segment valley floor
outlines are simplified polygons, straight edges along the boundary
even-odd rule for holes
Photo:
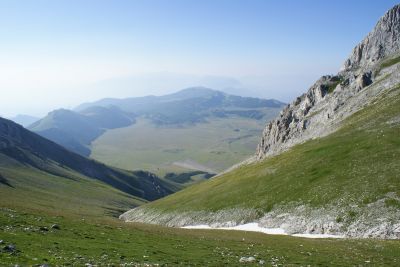
[[[291,266],[299,265],[328,266],[398,266],[400,262],[400,241],[342,239],[308,239],[278,235],[267,235],[253,232],[214,230],[195,230],[171,228],[141,224],[125,223],[110,217],[85,217],[63,214],[16,210],[3,207],[0,211],[0,237],[1,243],[0,262],[2,266],[47,264],[51,266],[59,265],[82,266],[91,264],[101,266],[220,266],[225,265],[234,266],[238,265]],[[248,260],[253,262],[243,262]]]
[[[157,126],[145,119],[138,119],[134,125],[123,128],[109,130],[93,142],[91,147],[92,151],[91,157],[107,164],[129,170],[147,170],[162,176],[169,172],[185,172],[189,170],[200,170],[212,173],[216,173],[222,171],[254,154],[260,135],[266,121],[235,117],[222,119],[218,118],[210,118],[208,122],[184,126]]]

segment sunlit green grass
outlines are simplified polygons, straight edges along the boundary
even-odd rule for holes
[[[317,240],[283,236],[274,236],[248,232],[230,231],[184,230],[147,225],[123,223],[114,219],[104,218],[79,218],[62,215],[55,216],[44,213],[35,213],[23,211],[15,211],[0,208],[0,236],[5,244],[15,244],[17,251],[13,254],[4,252],[0,253],[0,264],[7,266],[17,264],[28,265],[41,264],[79,266],[83,266],[87,263],[114,266],[131,263],[136,264],[143,263],[173,266],[233,266],[242,265],[239,261],[240,257],[254,256],[257,260],[253,265],[258,265],[259,261],[265,261],[265,266],[291,266],[295,265],[328,266],[362,266],[371,264],[373,266],[397,266],[400,260],[400,245],[398,241],[364,240]],[[61,230],[51,229],[52,224],[58,224]],[[41,231],[40,227],[47,227],[50,231]]]
[[[396,64],[400,63],[400,55],[396,55],[382,61],[379,67],[375,72],[375,75],[379,75],[380,72],[384,69],[392,66]]]
[[[9,185],[0,184],[0,202],[3,207],[17,208],[18,209],[28,207],[33,210],[49,212],[56,214],[61,214],[70,213],[78,215],[92,216],[107,215],[117,216],[122,212],[134,206],[140,205],[146,202],[145,200],[131,196],[98,181],[81,176],[78,176],[76,172],[71,172],[71,178],[67,178],[49,174],[27,166],[17,164],[14,166],[0,166],[0,173],[8,180]],[[0,155],[0,160],[7,160]]]
[[[263,212],[268,211],[276,205],[284,205],[290,203],[303,203],[313,207],[321,207],[340,202],[345,204],[352,203],[360,206],[364,206],[381,198],[390,192],[400,197],[400,91],[398,87],[382,95],[377,101],[351,116],[344,124],[340,130],[326,137],[313,140],[297,146],[281,155],[270,158],[262,162],[242,167],[224,175],[199,184],[145,206],[162,210],[186,211],[201,210],[215,211],[234,207],[255,208]],[[390,200],[387,205],[393,204]]]
[[[398,57],[393,58],[382,63],[381,66],[382,69],[385,68],[389,67],[396,64],[400,62],[400,56],[396,56]]]

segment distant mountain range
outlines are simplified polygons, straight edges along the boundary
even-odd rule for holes
[[[167,140],[163,134],[166,127],[170,129],[185,129],[190,128],[196,131],[196,124],[208,124],[211,131],[206,131],[204,138],[208,140],[210,144],[221,141],[215,139],[215,133],[221,132],[227,124],[231,124],[235,131],[234,135],[220,142],[231,143],[235,140],[250,140],[251,145],[244,145],[244,152],[234,156],[236,150],[227,154],[233,155],[227,162],[211,168],[219,171],[249,156],[248,151],[252,151],[263,124],[274,117],[285,105],[280,101],[230,95],[222,92],[202,87],[193,87],[171,94],[163,96],[150,96],[120,99],[104,99],[91,103],[86,103],[79,106],[74,111],[61,109],[50,112],[47,116],[29,126],[29,129],[63,146],[70,150],[85,156],[90,156],[95,148],[95,157],[103,161],[125,169],[140,169],[147,168],[153,171],[165,164],[170,165],[174,162],[160,162],[155,159],[164,153],[164,159],[171,150],[179,151],[173,154],[174,161],[197,161],[198,157],[190,155],[180,155],[183,149],[179,144],[180,140]],[[125,157],[121,158],[123,150],[131,145],[136,144],[136,140],[127,141],[129,137],[146,131],[152,134],[157,141],[165,140],[167,143],[160,144],[158,149],[151,146],[155,143],[148,139],[148,148],[158,154],[153,154],[145,159],[140,159],[131,155],[137,150],[135,145]],[[127,129],[139,120],[138,129],[131,128],[133,132],[126,137],[112,138],[113,145],[107,145],[107,152],[103,152],[103,141],[93,143],[107,133],[113,133],[118,129]],[[249,122],[245,125],[239,123],[235,126],[235,121],[248,120],[256,122],[251,126]],[[208,165],[200,170],[210,169]],[[132,161],[128,161],[127,158],[136,158]],[[176,143],[179,147],[171,148]],[[212,124],[218,120],[219,125]],[[221,121],[228,123],[222,126]],[[119,150],[118,145],[124,143]],[[194,133],[188,133],[188,138]],[[196,148],[199,152],[202,147]],[[191,164],[196,167],[200,164]],[[192,144],[197,144],[193,139]]]
[[[202,87],[194,87],[179,91],[179,92],[163,96],[151,96],[121,99],[114,99],[110,98],[91,103],[86,103],[81,105],[76,108],[77,112],[89,107],[98,106],[108,107],[113,106],[117,107],[126,112],[130,112],[151,119],[153,123],[160,125],[171,124],[179,124],[204,122],[207,117],[212,116],[225,117],[223,116],[235,115],[260,119],[265,115],[261,109],[266,108],[280,108],[285,104],[280,101],[230,95],[222,92]]]
[[[14,117],[8,118],[11,120],[25,127],[26,127],[32,124],[40,119],[39,117],[30,116],[30,115],[19,114]]]
[[[96,102],[83,104],[77,107],[76,111],[81,112],[90,107],[116,107],[124,111],[139,117],[143,117],[150,120],[156,125],[182,125],[206,122],[206,119],[213,116],[222,118],[234,115],[241,117],[257,119],[261,119],[266,116],[266,108],[281,108],[285,105],[281,101],[230,95],[219,91],[201,87],[194,87],[185,89],[175,93],[163,96],[150,96],[120,99],[107,98]]]

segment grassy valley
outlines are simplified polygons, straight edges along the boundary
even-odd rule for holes
[[[275,117],[284,105],[280,101],[230,95],[219,91],[201,87],[195,87],[182,90],[175,93],[162,96],[152,96],[118,99],[106,99],[80,105],[74,110],[57,110],[49,113],[46,117],[31,125],[29,129],[63,146],[72,151],[95,159],[119,168],[131,170],[145,170],[154,172],[162,176],[171,172],[180,173],[195,170],[205,171],[209,173],[217,173],[253,155],[261,132],[266,122]]]
[[[208,118],[209,122],[183,126],[157,126],[145,119],[140,119],[132,126],[108,131],[92,143],[92,152],[91,157],[111,165],[126,169],[145,169],[163,175],[167,172],[181,172],[190,169],[206,171],[210,173],[216,173],[222,171],[231,166],[254,154],[255,149],[259,140],[259,136],[264,126],[265,120],[256,120],[237,117],[225,118],[214,118]]]

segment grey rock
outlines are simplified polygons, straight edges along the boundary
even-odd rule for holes
[[[267,228],[279,228],[284,230],[288,234],[325,234],[356,238],[365,238],[400,239],[400,210],[387,207],[384,202],[388,199],[392,199],[397,195],[393,193],[388,193],[382,198],[364,207],[358,207],[354,205],[348,205],[349,199],[342,199],[338,202],[329,204],[324,207],[317,208],[301,203],[292,203],[275,207],[270,212],[266,213],[260,218],[256,210],[248,209],[232,209],[222,210],[215,212],[202,211],[190,212],[166,212],[140,207],[127,212],[120,216],[121,220],[139,222],[154,224],[159,224],[171,227],[180,227],[190,225],[208,225],[213,228],[224,227],[230,227],[251,222],[257,222],[259,226]],[[356,216],[349,216],[350,212],[355,212]]]
[[[191,225],[207,224],[213,227],[229,227],[255,221],[259,216],[256,210],[251,209],[235,208],[223,210],[216,212],[201,211],[181,212],[170,212],[168,213],[159,211],[155,209],[151,209],[143,207],[138,207],[122,214],[119,218],[128,222],[138,222],[154,224],[159,224],[171,227],[181,227]]]
[[[3,249],[4,252],[8,252],[11,253],[16,252],[16,246],[13,244],[9,244],[3,247]]]
[[[293,203],[290,205],[275,207],[272,211],[267,213],[258,221],[259,225],[268,228],[283,228],[287,234],[326,234],[358,238],[369,238],[398,239],[400,235],[400,210],[389,208],[385,205],[385,200],[394,197],[389,193],[383,198],[371,203],[364,207],[348,206],[348,200],[342,200],[336,203],[332,203],[322,208],[317,208],[308,206],[301,203]],[[349,216],[351,211],[358,215],[353,217]]]
[[[51,229],[61,230],[60,226],[57,224],[53,224],[51,227]]]
[[[253,257],[252,256],[248,257],[241,257],[239,260],[240,263],[247,263],[254,262],[257,260]]]
[[[372,76],[371,72],[367,72],[362,74],[357,77],[356,81],[358,89],[360,90],[369,85],[372,83]]]
[[[342,68],[345,71],[354,70],[360,68],[367,68],[373,65],[382,59],[399,51],[400,47],[400,5],[396,5],[385,14],[378,22],[374,29],[367,35],[363,41],[354,48],[349,58],[345,62]]]
[[[46,232],[50,230],[46,227],[40,227],[39,230],[42,231]]]

